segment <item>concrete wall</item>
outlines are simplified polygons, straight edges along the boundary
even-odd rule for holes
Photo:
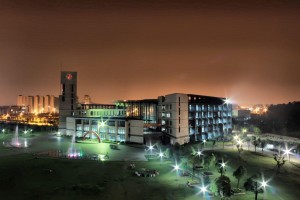
[[[159,121],[162,125],[162,131],[167,133],[171,138],[171,144],[175,144],[176,142],[180,144],[188,143],[190,138],[189,139],[188,120],[188,96],[185,94],[174,93],[176,94],[170,94],[163,97],[158,98],[159,102],[158,111]]]
[[[74,134],[76,130],[76,126],[75,119],[74,117],[67,117],[66,120],[66,135],[72,135]]]
[[[126,124],[127,134],[126,141],[143,144],[144,140],[143,133],[143,121],[141,120],[128,120]]]

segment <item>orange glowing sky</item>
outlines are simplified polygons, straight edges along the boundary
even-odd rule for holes
[[[300,7],[298,1],[260,0],[230,1],[220,4],[215,0],[207,1],[185,0],[132,1],[60,0],[47,1],[29,0],[2,0],[0,4],[1,17],[0,22],[0,105],[9,104],[16,104],[17,95],[55,94],[59,95],[59,87],[60,70],[73,70],[78,72],[78,93],[81,101],[84,94],[90,94],[93,102],[109,103],[117,99],[134,99],[155,98],[160,95],[177,92],[227,97],[231,97],[236,103],[245,105],[259,103],[280,103],[300,100],[300,25]]]

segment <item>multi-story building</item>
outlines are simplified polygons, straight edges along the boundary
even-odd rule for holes
[[[60,113],[59,130],[62,134],[71,135],[75,135],[78,137],[96,137],[100,140],[125,141],[140,143],[144,142],[143,133],[155,132],[159,131],[169,136],[171,144],[177,143],[182,144],[192,141],[197,141],[216,137],[231,133],[232,127],[232,106],[223,98],[189,94],[176,93],[158,97],[158,99],[132,100],[116,101],[115,105],[97,104],[81,104],[76,107],[77,100],[76,96],[77,80],[77,76],[76,72],[62,72],[61,76],[62,92],[60,96]]]
[[[238,121],[243,122],[245,122],[251,119],[251,111],[247,109],[236,109],[238,110],[233,110],[232,113],[232,117]]]
[[[188,94],[182,94],[176,93],[159,97],[158,108],[159,110],[158,119],[161,124],[161,130],[169,135],[171,144],[177,143],[182,144],[187,143],[191,141],[195,141],[217,137],[231,132],[232,128],[232,109],[231,104],[226,103],[226,98],[221,98],[208,96]]]
[[[126,115],[126,111],[123,106],[117,105],[93,104],[82,104],[80,108],[73,117],[67,117],[66,122],[66,134],[71,135],[76,134],[77,137],[87,137],[91,138],[96,137],[100,140],[123,141],[128,141],[138,143],[143,143],[143,121],[137,118],[127,117]]]
[[[75,110],[77,110],[77,72],[70,72],[64,71],[62,72],[61,73],[61,94],[59,97],[59,132],[66,135],[67,117],[74,116],[75,114]]]
[[[27,96],[19,95],[18,97],[17,104],[18,106],[23,107],[28,107],[29,114],[30,113],[37,113],[35,114],[42,113],[54,113],[58,112],[58,98],[53,95],[47,95],[43,96],[41,95],[31,96]]]

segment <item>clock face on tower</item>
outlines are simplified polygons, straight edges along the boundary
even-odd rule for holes
[[[72,79],[72,74],[67,74],[66,77],[69,81],[70,80]]]

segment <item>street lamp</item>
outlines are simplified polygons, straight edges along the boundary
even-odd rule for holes
[[[224,101],[225,104],[230,104],[231,102],[232,101],[228,98],[227,97]]]
[[[226,163],[222,162],[221,165],[222,168],[225,168],[226,167]]]
[[[288,157],[290,162],[290,159],[291,149],[287,149],[287,147],[284,151],[283,149],[285,155],[286,154]]]
[[[205,138],[203,141],[203,146],[205,149],[205,143],[207,142]]]
[[[201,156],[202,154],[202,152],[198,150],[197,153],[198,156]]]
[[[200,188],[200,192],[204,194],[205,194],[206,191],[207,193],[207,187],[203,186]]]
[[[180,169],[178,165],[177,164],[174,166],[174,170],[178,171]]]
[[[266,188],[268,186],[268,182],[263,180],[261,183],[261,188],[262,186],[265,190],[265,186]]]
[[[243,143],[243,141],[242,140],[238,140],[237,143],[237,144],[241,146]]]
[[[238,134],[237,136],[236,134],[234,137],[234,141],[235,139],[237,141],[239,138]]]
[[[163,153],[161,151],[159,154],[160,159],[161,158],[163,158]]]

